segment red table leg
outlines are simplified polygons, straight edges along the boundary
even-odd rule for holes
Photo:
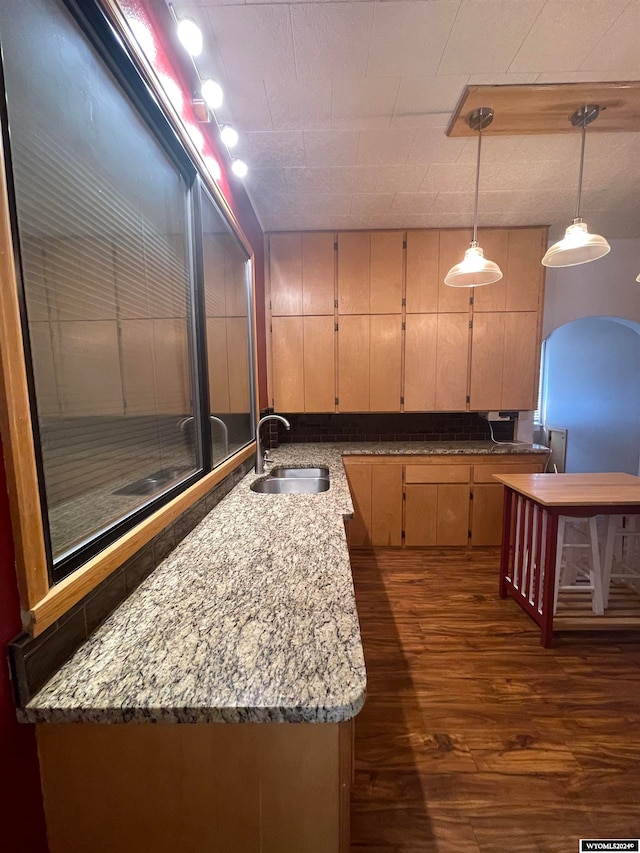
[[[515,494],[511,489],[505,486],[504,488],[503,511],[503,521],[501,551],[500,570],[500,579],[499,592],[500,598],[506,598],[508,594],[507,591],[507,581],[509,569],[511,538],[511,527],[512,505]]]
[[[557,550],[558,514],[555,510],[548,510],[544,567],[544,581],[542,605],[541,643],[544,648],[552,647],[554,613],[553,612],[555,584],[555,569]]]

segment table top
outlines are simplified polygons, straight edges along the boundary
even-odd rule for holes
[[[526,496],[544,506],[593,506],[640,505],[640,477],[620,472],[602,473],[557,474],[493,474],[494,478],[515,491]]]

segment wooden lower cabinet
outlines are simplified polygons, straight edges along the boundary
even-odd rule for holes
[[[497,546],[501,544],[501,538],[504,494],[504,487],[498,483],[493,484],[483,483],[474,484],[471,519],[471,546]]]
[[[221,851],[235,853],[349,853],[349,807],[353,757],[353,720],[341,723],[299,724],[122,724],[40,724],[36,729],[50,853],[86,851],[93,853],[174,853],[178,851]]]
[[[416,546],[466,546],[468,542],[469,516],[469,486],[458,484],[407,484],[406,489],[405,516],[405,545],[409,547]]]
[[[538,473],[543,471],[546,459],[543,455],[514,454],[497,463],[492,456],[462,456],[412,457],[404,456],[344,458],[344,463],[354,505],[354,516],[347,526],[349,547],[383,547],[387,546],[434,547],[499,546],[501,541],[503,487],[492,478],[494,473]]]
[[[521,461],[521,458],[511,458],[508,462],[498,463],[491,460],[482,465],[474,465],[473,484],[473,496],[471,508],[471,546],[499,546],[501,542],[504,490],[503,486],[493,479],[493,474],[500,473],[518,474],[523,473],[541,473],[544,469],[546,460],[544,456],[535,461]]]
[[[403,521],[402,504],[402,466],[391,464],[345,460],[345,467],[354,505],[354,516],[347,526],[349,543],[352,547],[391,546],[400,546],[402,542]]]

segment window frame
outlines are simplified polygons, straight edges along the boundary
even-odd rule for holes
[[[27,322],[14,191],[4,73],[0,61],[0,249],[0,275],[6,283],[0,295],[0,371],[6,404],[0,416],[9,487],[19,589],[25,629],[37,636],[254,452],[257,381],[254,252],[222,193],[210,177],[200,155],[156,79],[152,68],[131,36],[121,11],[109,0],[102,5],[96,0],[80,5],[74,0],[62,0],[148,127],[182,175],[187,186],[185,213],[189,252],[191,309],[188,317],[195,398],[195,413],[201,450],[199,469],[180,483],[126,515],[54,565],[52,555],[35,392]],[[253,436],[248,443],[213,469],[209,417],[201,230],[201,196],[205,191],[228,229],[235,235],[246,254],[251,419]]]

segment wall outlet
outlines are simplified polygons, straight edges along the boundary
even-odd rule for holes
[[[510,417],[505,415],[505,414],[498,411],[489,411],[487,414],[487,420],[492,421],[509,421]]]

